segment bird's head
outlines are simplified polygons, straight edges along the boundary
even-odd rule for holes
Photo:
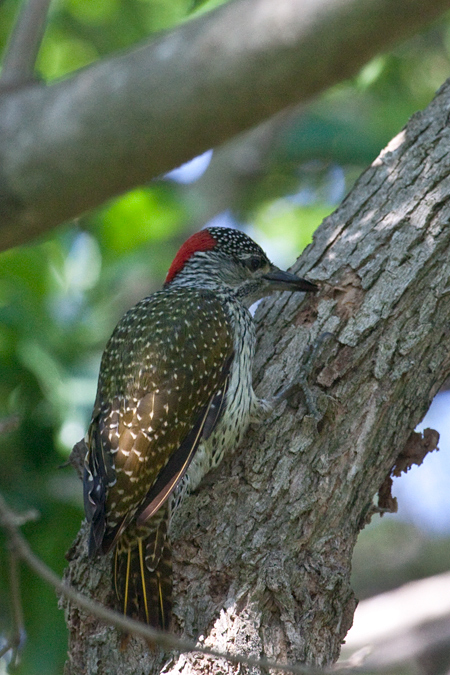
[[[256,301],[277,291],[292,291],[315,292],[319,289],[315,284],[286,271],[282,271],[271,262],[259,245],[243,232],[231,228],[213,227],[203,230],[191,236],[181,247],[172,263],[166,278],[165,285],[169,284],[232,291],[247,308]]]

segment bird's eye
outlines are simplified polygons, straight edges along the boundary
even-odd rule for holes
[[[247,267],[251,270],[255,271],[261,267],[263,265],[264,261],[260,258],[256,256],[254,256],[249,258],[246,262]]]

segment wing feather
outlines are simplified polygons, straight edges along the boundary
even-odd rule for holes
[[[217,423],[223,410],[223,404],[228,387],[230,367],[233,356],[232,353],[224,367],[220,389],[213,395],[207,405],[200,413],[194,426],[163,468],[148,493],[140,509],[137,519],[138,526],[144,524],[162,505],[177,487],[185,474],[192,460],[201,440],[209,437]]]
[[[110,550],[129,522],[137,518],[140,525],[162,506],[184,475],[202,439],[210,435],[221,416],[234,352],[229,320],[222,306],[212,292],[177,288],[176,292],[164,291],[147,298],[126,314],[113,333],[103,356],[96,402],[88,436],[88,451],[85,464],[85,505],[87,518],[91,523],[90,553]]]

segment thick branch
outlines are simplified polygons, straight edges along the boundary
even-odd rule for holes
[[[35,79],[34,74],[35,63],[45,30],[48,10],[51,0],[25,0],[13,32],[4,57],[0,79],[0,89],[5,88],[17,87],[24,84],[28,84]]]
[[[440,650],[446,650],[448,664],[450,649],[450,576],[449,572],[429,578],[407,583],[399,588],[368,599],[359,604],[355,617],[355,623],[346,639],[344,654],[350,658],[353,653],[357,653],[366,646],[371,646],[364,658],[364,668],[368,670],[384,670],[388,672],[403,664],[410,664],[417,669],[419,660],[435,654],[438,659],[441,655]],[[420,672],[442,672],[436,662],[431,670],[420,668]]]
[[[447,125],[450,94],[448,83],[424,113],[416,115],[365,173],[340,208],[321,225],[296,270],[325,283],[322,293],[302,306],[292,294],[262,304],[258,312],[260,326],[256,370],[262,377],[258,391],[264,395],[275,393],[307,358],[308,346],[326,332],[334,333],[334,340],[323,340],[315,355],[310,380],[322,416],[317,426],[298,399],[277,412],[260,430],[250,432],[243,447],[220,466],[205,487],[190,497],[176,514],[173,531],[175,563],[175,613],[182,634],[201,638],[203,644],[289,662],[325,665],[337,658],[356,605],[350,586],[350,560],[358,532],[374,512],[372,500],[406,446],[411,433],[428,409],[429,403],[450,372],[450,226],[450,132]],[[96,675],[108,672],[159,672],[167,656],[150,654],[135,642],[123,654],[113,649],[118,639],[85,622],[81,627],[77,615],[69,610],[73,661],[67,673],[85,672],[87,654],[95,652],[99,666]],[[111,597],[111,561],[105,558],[93,572],[82,536],[72,553],[69,579],[81,588],[95,588],[99,598],[108,603]],[[172,656],[164,673],[213,673],[215,667],[206,659]],[[224,665],[223,672],[232,674],[232,668]]]
[[[15,245],[138,184],[145,182],[265,119],[289,105],[305,100],[354,73],[372,56],[406,36],[450,7],[450,0],[276,0],[237,0],[129,53],[100,62],[69,79],[49,87],[35,85],[3,96],[0,100],[0,211],[2,225],[0,249]]]
[[[11,592],[14,597],[14,616],[17,635],[0,651],[0,656],[18,647],[20,636],[20,630],[24,628],[17,565],[18,558],[22,559],[39,577],[52,586],[63,598],[71,601],[79,610],[83,610],[91,617],[95,617],[101,621],[120,630],[146,639],[149,643],[181,652],[195,652],[222,659],[229,659],[231,663],[268,668],[301,675],[319,675],[319,671],[295,666],[289,666],[223,653],[206,648],[199,647],[192,641],[181,640],[169,633],[154,629],[144,624],[124,616],[117,612],[106,608],[100,604],[79,593],[73,588],[62,582],[59,578],[40,558],[35,555],[18,529],[18,525],[30,518],[35,519],[35,512],[23,517],[17,516],[9,508],[0,494],[0,527],[6,530],[11,550]]]

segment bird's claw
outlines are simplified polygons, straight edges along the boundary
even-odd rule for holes
[[[321,393],[314,394],[309,384],[308,380],[311,374],[318,352],[324,341],[335,337],[331,332],[326,332],[321,334],[314,344],[309,347],[309,353],[305,362],[301,367],[291,383],[272,399],[273,408],[278,405],[283,401],[287,400],[300,390],[302,391],[308,414],[314,418],[317,423],[323,416],[324,412],[320,410],[317,404],[323,397]]]

